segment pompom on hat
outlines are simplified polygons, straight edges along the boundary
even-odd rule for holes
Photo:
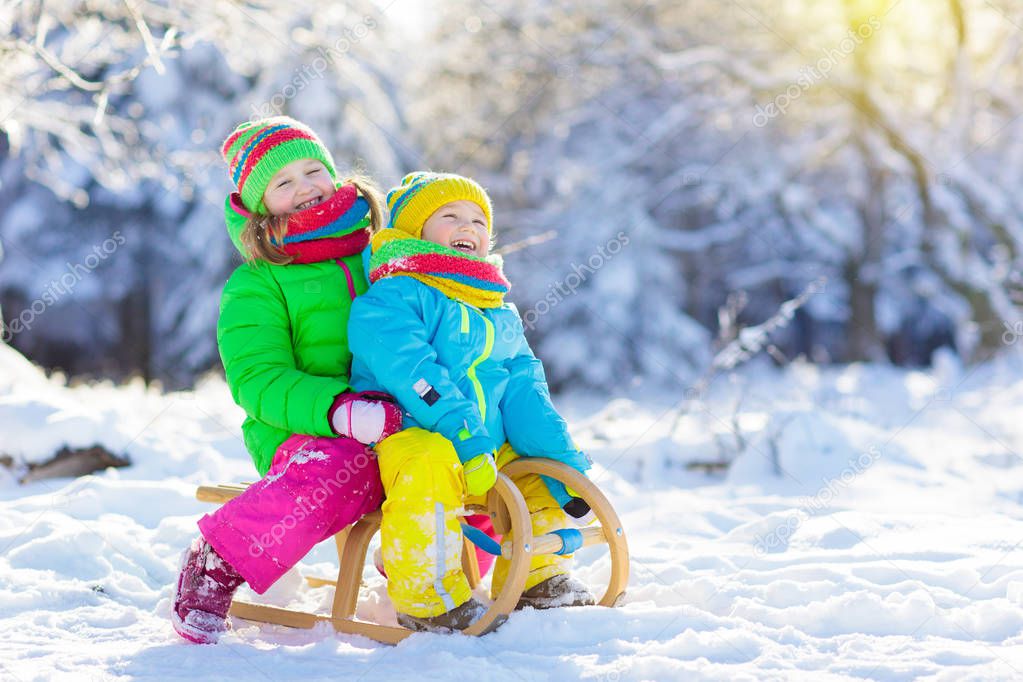
[[[263,196],[271,179],[281,168],[294,161],[304,159],[316,159],[324,164],[332,178],[336,181],[336,172],[332,156],[319,138],[306,126],[290,117],[279,116],[244,122],[236,127],[222,145],[222,155],[228,166],[231,177],[246,209],[253,213],[267,215],[267,210],[263,202]]]
[[[390,214],[389,227],[396,228],[417,238],[421,238],[423,225],[430,216],[443,205],[456,201],[463,200],[474,202],[482,209],[486,219],[488,231],[493,232],[491,201],[483,187],[473,180],[463,176],[447,173],[415,172],[407,175],[402,179],[401,184],[388,192],[387,203]]]

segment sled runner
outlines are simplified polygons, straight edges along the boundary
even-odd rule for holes
[[[482,547],[511,561],[507,581],[484,615],[461,633],[468,635],[483,635],[496,629],[514,609],[523,591],[532,554],[570,554],[582,547],[604,543],[610,552],[611,572],[606,590],[596,604],[603,606],[615,606],[623,595],[628,580],[629,560],[625,533],[616,513],[596,485],[577,471],[563,464],[544,458],[519,458],[504,466],[499,473],[496,484],[488,494],[486,508],[467,508],[467,514],[484,513],[490,515],[496,533],[506,536],[511,532],[513,538],[498,545],[492,540]],[[395,644],[414,632],[405,628],[357,620],[355,616],[363,570],[370,541],[380,528],[381,514],[378,509],[334,536],[340,562],[337,580],[309,577],[305,579],[313,586],[335,585],[331,614],[318,614],[234,600],[229,612],[233,617],[293,627],[310,628],[320,621],[330,622],[337,632],[367,636],[382,643]],[[534,537],[525,501],[512,479],[527,474],[545,475],[560,481],[570,488],[590,506],[599,525],[566,529]],[[246,485],[199,486],[195,497],[201,501],[221,504],[244,492]],[[481,581],[472,544],[466,538],[463,543],[462,565],[471,587],[475,589]]]

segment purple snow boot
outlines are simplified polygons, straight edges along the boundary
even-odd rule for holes
[[[200,535],[183,555],[179,578],[174,597],[171,616],[174,629],[182,637],[195,643],[215,643],[221,634],[227,630],[227,615],[234,591],[245,581]]]

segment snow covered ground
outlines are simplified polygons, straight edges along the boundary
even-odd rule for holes
[[[782,372],[759,366],[747,368],[737,379],[720,378],[670,435],[672,401],[682,394],[602,401],[582,395],[562,401],[581,443],[597,461],[594,477],[616,505],[628,531],[633,564],[624,607],[517,613],[497,632],[481,639],[417,634],[395,648],[335,633],[325,624],[313,630],[293,630],[238,621],[219,646],[198,647],[179,640],[168,624],[169,598],[180,552],[195,534],[195,520],[210,507],[193,499],[196,484],[251,479],[254,472],[240,440],[240,414],[221,381],[207,381],[194,392],[161,395],[137,385],[67,387],[44,376],[8,347],[0,346],[0,452],[31,460],[50,455],[59,445],[86,446],[98,442],[132,457],[134,466],[77,479],[45,480],[22,486],[0,469],[0,680],[87,679],[284,679],[475,680],[884,679],[1023,679],[1023,460],[1023,362],[1013,356],[966,370],[944,357],[934,371],[916,372],[867,365],[825,369],[797,364]],[[308,588],[293,571],[266,595],[274,603],[329,609],[330,588]],[[361,617],[392,620],[381,578],[368,566]],[[606,553],[590,548],[579,554],[578,575],[595,584],[608,572]],[[300,567],[304,574],[330,575],[333,547],[324,543]],[[728,474],[690,472],[683,464],[733,455],[742,449]]]

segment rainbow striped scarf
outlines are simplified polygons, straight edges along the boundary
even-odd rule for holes
[[[271,236],[271,242],[293,258],[292,263],[298,264],[318,262],[360,253],[369,242],[370,215],[368,202],[359,196],[355,185],[347,184],[339,187],[333,196],[318,205],[293,213],[289,217],[282,247]]]
[[[412,277],[438,290],[450,298],[481,308],[493,308],[503,306],[504,296],[511,286],[502,271],[503,262],[500,256],[494,255],[482,258],[466,254],[457,250],[424,240],[418,239],[398,229],[390,228],[378,232],[372,239],[372,255],[370,261],[370,281],[375,282],[380,279],[392,276],[407,276]]]

